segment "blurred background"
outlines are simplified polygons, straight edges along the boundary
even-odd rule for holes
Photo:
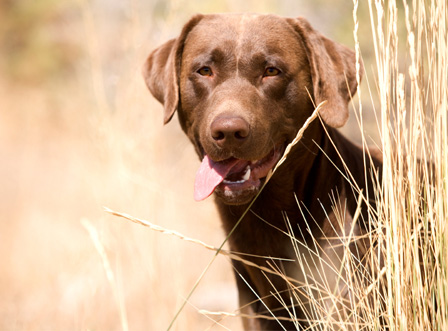
[[[162,126],[162,107],[147,91],[140,73],[143,62],[151,50],[179,33],[183,25],[194,13],[237,12],[274,13],[290,17],[303,16],[328,37],[354,48],[352,2],[345,0],[217,0],[213,1],[159,0],[5,0],[0,3],[0,317],[0,330],[121,330],[165,330],[183,301],[214,254],[200,246],[154,231],[104,212],[103,206],[141,218],[216,246],[220,245],[224,237],[211,199],[197,204],[193,199],[193,181],[199,161],[175,119],[166,126]],[[241,330],[240,320],[234,317],[218,318],[220,325],[202,314],[199,310],[234,312],[238,305],[231,265],[226,258],[218,257],[173,326],[174,330]],[[359,12],[361,48],[368,72],[371,65],[371,35],[368,8],[360,6]],[[355,140],[360,134],[354,116],[344,132]],[[367,101],[363,112],[374,114],[368,91],[363,94]]]

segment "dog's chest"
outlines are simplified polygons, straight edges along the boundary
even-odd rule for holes
[[[336,313],[347,299],[351,297],[349,290],[352,279],[353,247],[359,232],[358,226],[354,223],[351,215],[347,212],[342,215],[330,214],[328,219],[334,230],[311,239],[306,242],[296,239],[292,239],[289,246],[289,253],[294,262],[286,264],[285,272],[289,279],[288,286],[289,291],[296,301],[300,301],[300,305],[305,315],[312,316],[316,306],[325,308],[329,315]]]
[[[333,312],[349,294],[347,290],[350,274],[348,266],[352,259],[351,250],[356,237],[360,233],[349,212],[340,213],[332,211],[328,216],[326,233],[319,232],[314,228],[313,238],[307,237],[306,241],[300,239],[298,233],[309,234],[309,229],[304,228],[292,235],[292,224],[290,229],[281,229],[257,216],[257,222],[241,223],[241,236],[237,232],[232,245],[232,250],[247,253],[253,255],[244,257],[260,267],[267,268],[270,272],[264,272],[259,268],[247,266],[252,282],[261,296],[268,296],[276,292],[283,292],[282,297],[292,300],[301,305],[305,315],[309,314],[317,302]],[[251,235],[242,235],[244,233],[251,233]],[[269,278],[269,282],[265,281]]]

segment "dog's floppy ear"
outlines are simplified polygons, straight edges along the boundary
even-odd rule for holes
[[[155,98],[164,105],[164,124],[168,123],[171,119],[179,105],[179,83],[180,69],[182,58],[182,54],[185,41],[189,33],[203,17],[202,15],[196,15],[189,20],[185,25],[179,37],[171,40],[156,49],[150,54],[145,63],[142,71],[147,86]]]
[[[313,86],[313,94],[316,105],[325,100],[328,101],[321,110],[320,114],[325,123],[332,127],[340,127],[344,125],[348,118],[348,103],[350,99],[356,92],[357,87],[356,74],[356,57],[355,52],[327,38],[312,28],[306,19],[300,17],[296,19],[288,19],[300,36],[306,49],[307,55],[310,65],[310,69]],[[362,63],[359,74],[362,75]]]

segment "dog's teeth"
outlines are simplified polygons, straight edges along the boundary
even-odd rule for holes
[[[246,181],[250,178],[251,172],[251,170],[249,166],[245,169],[247,169],[245,175],[243,176],[243,180]]]
[[[231,181],[227,180],[223,180],[223,183],[226,184],[241,184],[245,182],[245,180]]]
[[[251,170],[249,166],[248,167],[247,165],[246,170],[242,178],[242,179],[235,181],[228,180],[224,179],[223,182],[225,184],[241,184],[248,180],[249,180],[251,174]]]

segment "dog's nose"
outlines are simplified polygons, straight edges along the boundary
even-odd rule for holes
[[[212,137],[215,141],[220,147],[233,147],[238,145],[245,141],[248,136],[250,132],[249,125],[243,118],[240,117],[222,116],[217,118],[212,122],[211,127],[211,133]]]

